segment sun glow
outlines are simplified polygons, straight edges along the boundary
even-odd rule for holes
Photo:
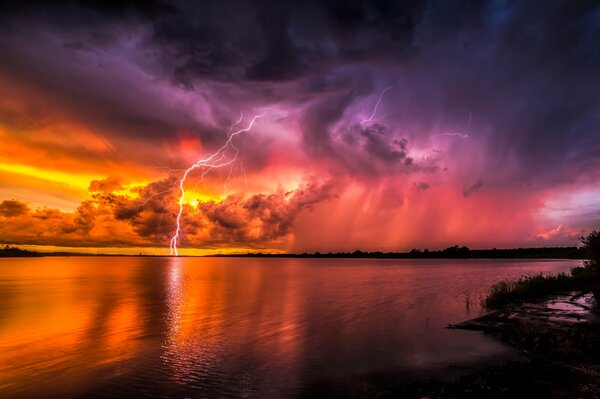
[[[79,189],[83,191],[87,191],[91,181],[103,178],[106,176],[99,175],[81,174],[62,171],[43,169],[27,165],[16,164],[0,163],[0,171],[8,172],[13,174],[20,175],[23,177],[41,179],[49,182],[58,183],[71,188]]]

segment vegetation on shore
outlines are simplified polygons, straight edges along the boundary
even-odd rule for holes
[[[455,245],[442,250],[414,249],[408,252],[388,252],[374,251],[370,252],[357,250],[352,252],[339,252],[319,253],[321,252],[295,254],[291,253],[273,254],[256,253],[213,255],[219,257],[265,257],[288,258],[358,258],[403,259],[584,259],[584,254],[578,247],[552,247],[530,248],[495,249],[480,249],[474,250],[464,246]]]
[[[523,277],[516,281],[502,281],[494,285],[489,294],[481,301],[484,307],[490,309],[496,309],[520,304],[526,302],[536,302],[544,300],[549,296],[575,291],[600,293],[600,231],[594,231],[581,239],[582,245],[580,251],[587,260],[583,261],[583,266],[573,268],[569,274],[565,273],[545,276],[541,274]]]
[[[44,256],[38,252],[21,249],[17,247],[6,245],[4,248],[0,249],[0,257],[37,257]]]
[[[318,252],[310,253],[257,253],[204,255],[210,257],[290,258],[347,258],[370,259],[583,259],[584,254],[579,247],[548,247],[534,248],[488,249],[472,250],[465,246],[455,245],[442,250],[414,249],[409,252],[366,252],[358,250],[351,252],[322,253]],[[164,256],[162,255],[129,255],[117,254],[70,252],[40,252],[28,250],[22,250],[16,247],[7,245],[4,249],[0,249],[0,257],[41,256]]]

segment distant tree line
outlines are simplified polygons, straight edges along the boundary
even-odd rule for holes
[[[584,245],[580,248],[574,247],[553,247],[498,249],[480,249],[472,250],[465,246],[455,245],[442,250],[414,249],[408,252],[396,252],[366,251],[356,250],[352,252],[304,253],[295,254],[291,253],[276,254],[264,253],[229,254],[213,255],[219,257],[261,257],[292,258],[370,258],[393,259],[474,259],[481,258],[492,259],[496,258],[503,259],[517,258],[536,259],[596,259],[597,253],[591,253],[592,245],[588,245],[581,239]],[[6,245],[0,252],[0,257],[27,257],[50,256],[94,256],[93,253],[56,252],[44,253],[21,249],[17,247]],[[600,240],[600,233],[596,232],[584,239],[591,240]],[[111,256],[106,254],[96,254],[104,256]]]
[[[43,256],[39,252],[24,250],[17,247],[7,245],[2,249],[0,249],[0,257],[36,257]]]
[[[289,254],[274,254],[252,253],[236,255],[218,255],[222,256],[259,257],[287,257],[310,258],[376,258],[393,259],[397,258],[414,259],[448,259],[507,258],[516,258],[549,259],[553,258],[562,259],[584,259],[586,254],[584,250],[576,247],[547,247],[535,248],[489,249],[480,249],[472,250],[465,246],[455,245],[442,250],[414,249],[408,252],[382,252],[380,251],[368,252],[358,250],[351,252],[335,252],[323,253],[317,252],[311,253]]]

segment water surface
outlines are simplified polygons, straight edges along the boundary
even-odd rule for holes
[[[480,333],[445,329],[446,325],[479,315],[478,298],[493,282],[532,273],[557,273],[578,265],[580,261],[476,260],[409,260],[109,257],[52,257],[44,258],[0,259],[0,397],[121,397],[145,395],[149,397],[244,397],[271,398],[303,396],[321,382],[359,381],[367,375],[388,374],[399,380],[432,375],[456,366],[466,366],[508,355],[509,349]]]

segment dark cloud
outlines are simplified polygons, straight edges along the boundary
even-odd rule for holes
[[[5,200],[0,203],[0,216],[7,217],[13,217],[25,214],[30,211],[28,205],[18,200]]]
[[[99,192],[107,194],[114,191],[118,191],[123,189],[123,179],[115,176],[109,176],[108,178],[100,180],[92,180],[89,187],[89,192]]]
[[[193,3],[178,2],[173,4],[178,11],[152,19],[154,40],[174,52],[172,68],[175,72],[175,79],[186,85],[192,84],[195,79],[208,77],[231,80],[280,81],[291,80],[330,68],[332,63],[336,65],[375,58],[392,58],[405,57],[410,51],[414,29],[422,13],[424,2],[398,1],[357,2],[349,3],[345,1],[270,1],[258,3],[250,3],[242,1],[226,1],[217,6],[203,7]]]
[[[434,173],[439,170],[435,159],[424,159],[417,161],[411,156],[407,139],[390,130],[385,126],[377,123],[369,124],[356,124],[339,127],[333,134],[336,143],[332,148],[329,158],[342,165],[345,171],[356,177],[365,177],[374,178],[413,172]]]
[[[467,197],[474,193],[478,192],[484,184],[484,182],[483,181],[478,179],[475,183],[471,184],[465,184],[463,187],[463,196]]]
[[[568,2],[561,1],[537,2],[494,2],[490,1],[467,4],[460,2],[431,2],[424,20],[419,45],[422,57],[415,67],[424,67],[423,74],[431,78],[437,87],[435,92],[441,101],[433,108],[436,112],[443,111],[447,115],[464,115],[463,108],[472,113],[471,137],[484,136],[487,140],[490,173],[497,173],[499,166],[514,162],[518,165],[509,173],[501,168],[511,179],[546,181],[568,181],[576,174],[582,173],[592,158],[597,166],[600,159],[597,155],[598,141],[592,138],[598,124],[597,99],[600,78],[596,71],[600,68],[600,5],[594,1]],[[548,166],[557,164],[563,165],[559,171]],[[423,115],[423,109],[415,111]]]
[[[386,162],[395,162],[407,159],[407,143],[406,139],[402,139],[386,140],[386,129],[383,125],[375,124],[361,130],[360,135],[365,139],[364,144],[365,151],[373,156]]]
[[[250,3],[242,0],[219,2],[153,1],[104,2],[100,1],[58,1],[51,5],[38,1],[6,2],[3,6],[5,16],[35,18],[44,22],[62,24],[63,28],[100,27],[112,24],[138,24],[146,26],[151,30],[151,41],[147,44],[159,52],[155,57],[161,59],[178,83],[191,87],[196,79],[212,78],[234,80],[279,81],[293,79],[324,67],[331,63],[340,64],[376,58],[393,58],[404,57],[411,52],[414,31],[424,11],[426,2],[381,0],[372,2],[320,1],[267,1]],[[107,32],[100,36],[95,33],[80,37],[77,42],[69,41],[67,45],[80,49],[101,47],[111,43]]]
[[[418,191],[424,191],[430,188],[429,184],[426,182],[420,181],[418,182],[413,182],[412,187]]]
[[[161,1],[64,1],[56,2],[14,1],[2,2],[1,73],[36,82],[50,93],[61,93],[61,103],[116,140],[123,136],[157,141],[171,137],[180,129],[201,137],[208,148],[223,141],[224,126],[239,115],[239,109],[271,104],[294,107],[309,156],[335,159],[348,166],[332,139],[332,132],[370,95],[391,83],[403,82],[385,97],[393,116],[377,124],[387,127],[385,137],[372,129],[364,134],[364,151],[377,160],[419,164],[393,140],[418,138],[459,129],[468,133],[467,143],[478,139],[487,160],[480,173],[499,174],[508,181],[523,180],[551,184],[569,181],[600,166],[598,94],[600,80],[600,7],[597,1],[430,1],[272,1],[250,2],[240,0],[213,2]],[[210,103],[212,121],[163,101],[168,95],[146,91],[149,82],[170,82],[172,88],[183,88]],[[147,81],[127,81],[141,75],[149,77]],[[117,81],[112,74],[123,74],[125,82]],[[453,148],[450,157],[465,156]],[[364,167],[348,170],[358,174]],[[501,167],[515,162],[516,168]],[[548,167],[559,164],[559,170]]]
[[[245,199],[232,196],[221,202],[208,202],[199,204],[198,209],[200,214],[205,215],[210,232],[206,238],[206,242],[213,244],[223,241],[232,240],[236,243],[241,244],[271,242],[286,238],[290,234],[293,223],[300,212],[311,209],[314,205],[334,197],[334,184],[330,182],[322,183],[310,182],[290,192],[279,192],[275,194],[257,194]]]
[[[219,96],[235,108],[239,98],[239,89],[245,92],[244,96],[255,105],[263,101],[309,101],[301,92],[312,83],[312,94],[329,92],[332,80],[338,80],[338,75],[346,75],[344,91],[356,93],[356,83],[347,80],[357,72],[343,72],[347,65],[365,65],[378,59],[406,59],[411,47],[412,36],[423,9],[422,3],[382,1],[349,4],[343,1],[272,1],[253,3],[242,1],[228,1],[206,4],[182,1],[164,2],[105,2],[65,1],[53,3],[27,1],[5,3],[3,17],[6,41],[0,47],[4,53],[12,55],[5,66],[10,72],[20,71],[30,79],[40,79],[40,85],[65,92],[73,99],[69,104],[89,113],[95,124],[107,125],[129,133],[164,136],[171,127],[201,131],[204,137],[211,128],[182,115],[162,115],[141,92],[133,99],[124,91],[118,97],[108,92],[116,89],[99,83],[79,70],[66,71],[59,61],[63,58],[70,68],[93,61],[94,74],[108,74],[109,62],[110,55],[114,60],[124,55],[135,65],[156,79],[168,79],[178,86],[205,91],[209,83],[221,84],[217,93],[209,93],[212,103]],[[50,36],[62,41],[62,47],[72,52],[53,49],[55,41],[49,40]],[[48,61],[44,68],[34,68],[37,58]],[[236,99],[228,94],[232,90],[238,95]],[[51,51],[63,53],[50,56]],[[21,29],[27,20],[27,30]]]
[[[163,243],[168,241],[175,225],[177,208],[178,180],[174,178],[170,178],[151,183],[138,189],[138,198],[132,199],[126,196],[113,194],[97,195],[93,198],[100,204],[104,204],[111,210],[116,220],[126,222],[133,230],[140,239],[155,243]],[[191,211],[187,206],[186,211]]]

